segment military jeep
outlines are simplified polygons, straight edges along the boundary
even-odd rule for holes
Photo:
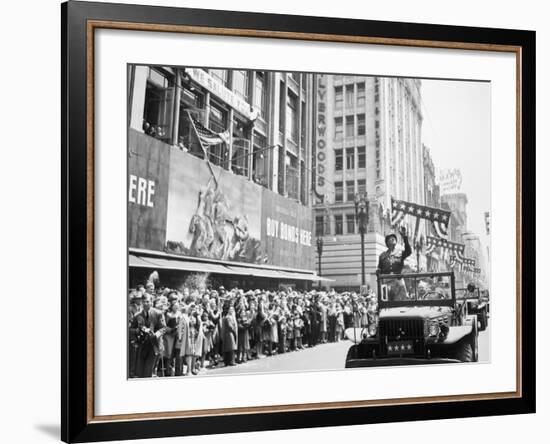
[[[345,368],[377,366],[427,364],[462,362],[474,362],[478,360],[478,323],[476,315],[468,313],[466,301],[456,300],[454,272],[439,272],[437,273],[422,273],[377,275],[377,309],[370,318],[369,325],[361,328],[348,328],[345,333],[346,337],[354,343],[347,352]]]

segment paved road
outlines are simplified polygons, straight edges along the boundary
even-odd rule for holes
[[[343,369],[347,352],[352,343],[346,340],[336,343],[332,343],[322,344],[312,348],[299,351],[282,354],[251,361],[231,367],[224,367],[206,370],[201,373],[205,375],[221,375],[232,374],[255,373],[291,372],[298,371]],[[479,339],[479,362],[488,362],[490,359],[490,326],[486,331],[480,332]]]

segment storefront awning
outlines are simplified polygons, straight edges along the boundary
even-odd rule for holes
[[[262,277],[266,278],[285,279],[283,275],[280,271],[260,268],[252,267],[246,267],[240,266],[228,265],[227,268],[231,270],[232,273],[243,276]]]
[[[132,253],[129,256],[129,267],[157,269],[176,270],[204,273],[227,274],[284,280],[323,281],[333,281],[329,279],[315,275],[313,273],[277,270],[260,267],[233,265],[225,265],[205,262],[193,261],[182,258],[183,259],[168,257],[157,257]]]
[[[207,273],[232,274],[224,265],[209,263],[167,258],[141,256],[130,254],[129,259],[129,267],[153,268],[189,271]]]

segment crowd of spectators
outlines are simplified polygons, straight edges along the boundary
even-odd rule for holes
[[[130,290],[128,302],[129,354],[129,377],[158,377],[194,375],[206,369],[221,366],[232,366],[252,360],[279,354],[299,351],[328,342],[336,342],[343,339],[345,329],[352,327],[367,327],[374,319],[376,311],[376,299],[371,291],[364,294],[352,292],[319,291],[313,290],[306,292],[288,290],[280,291],[248,290],[234,288],[228,291],[224,288],[199,290],[185,287],[179,290],[156,286],[149,280],[146,284]]]

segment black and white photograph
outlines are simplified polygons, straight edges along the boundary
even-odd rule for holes
[[[332,73],[264,71],[247,69],[129,64],[127,88],[128,192],[128,378],[184,377],[329,370],[387,366],[483,363],[491,360],[491,278],[490,274],[491,186],[491,83],[487,81],[394,77]]]

